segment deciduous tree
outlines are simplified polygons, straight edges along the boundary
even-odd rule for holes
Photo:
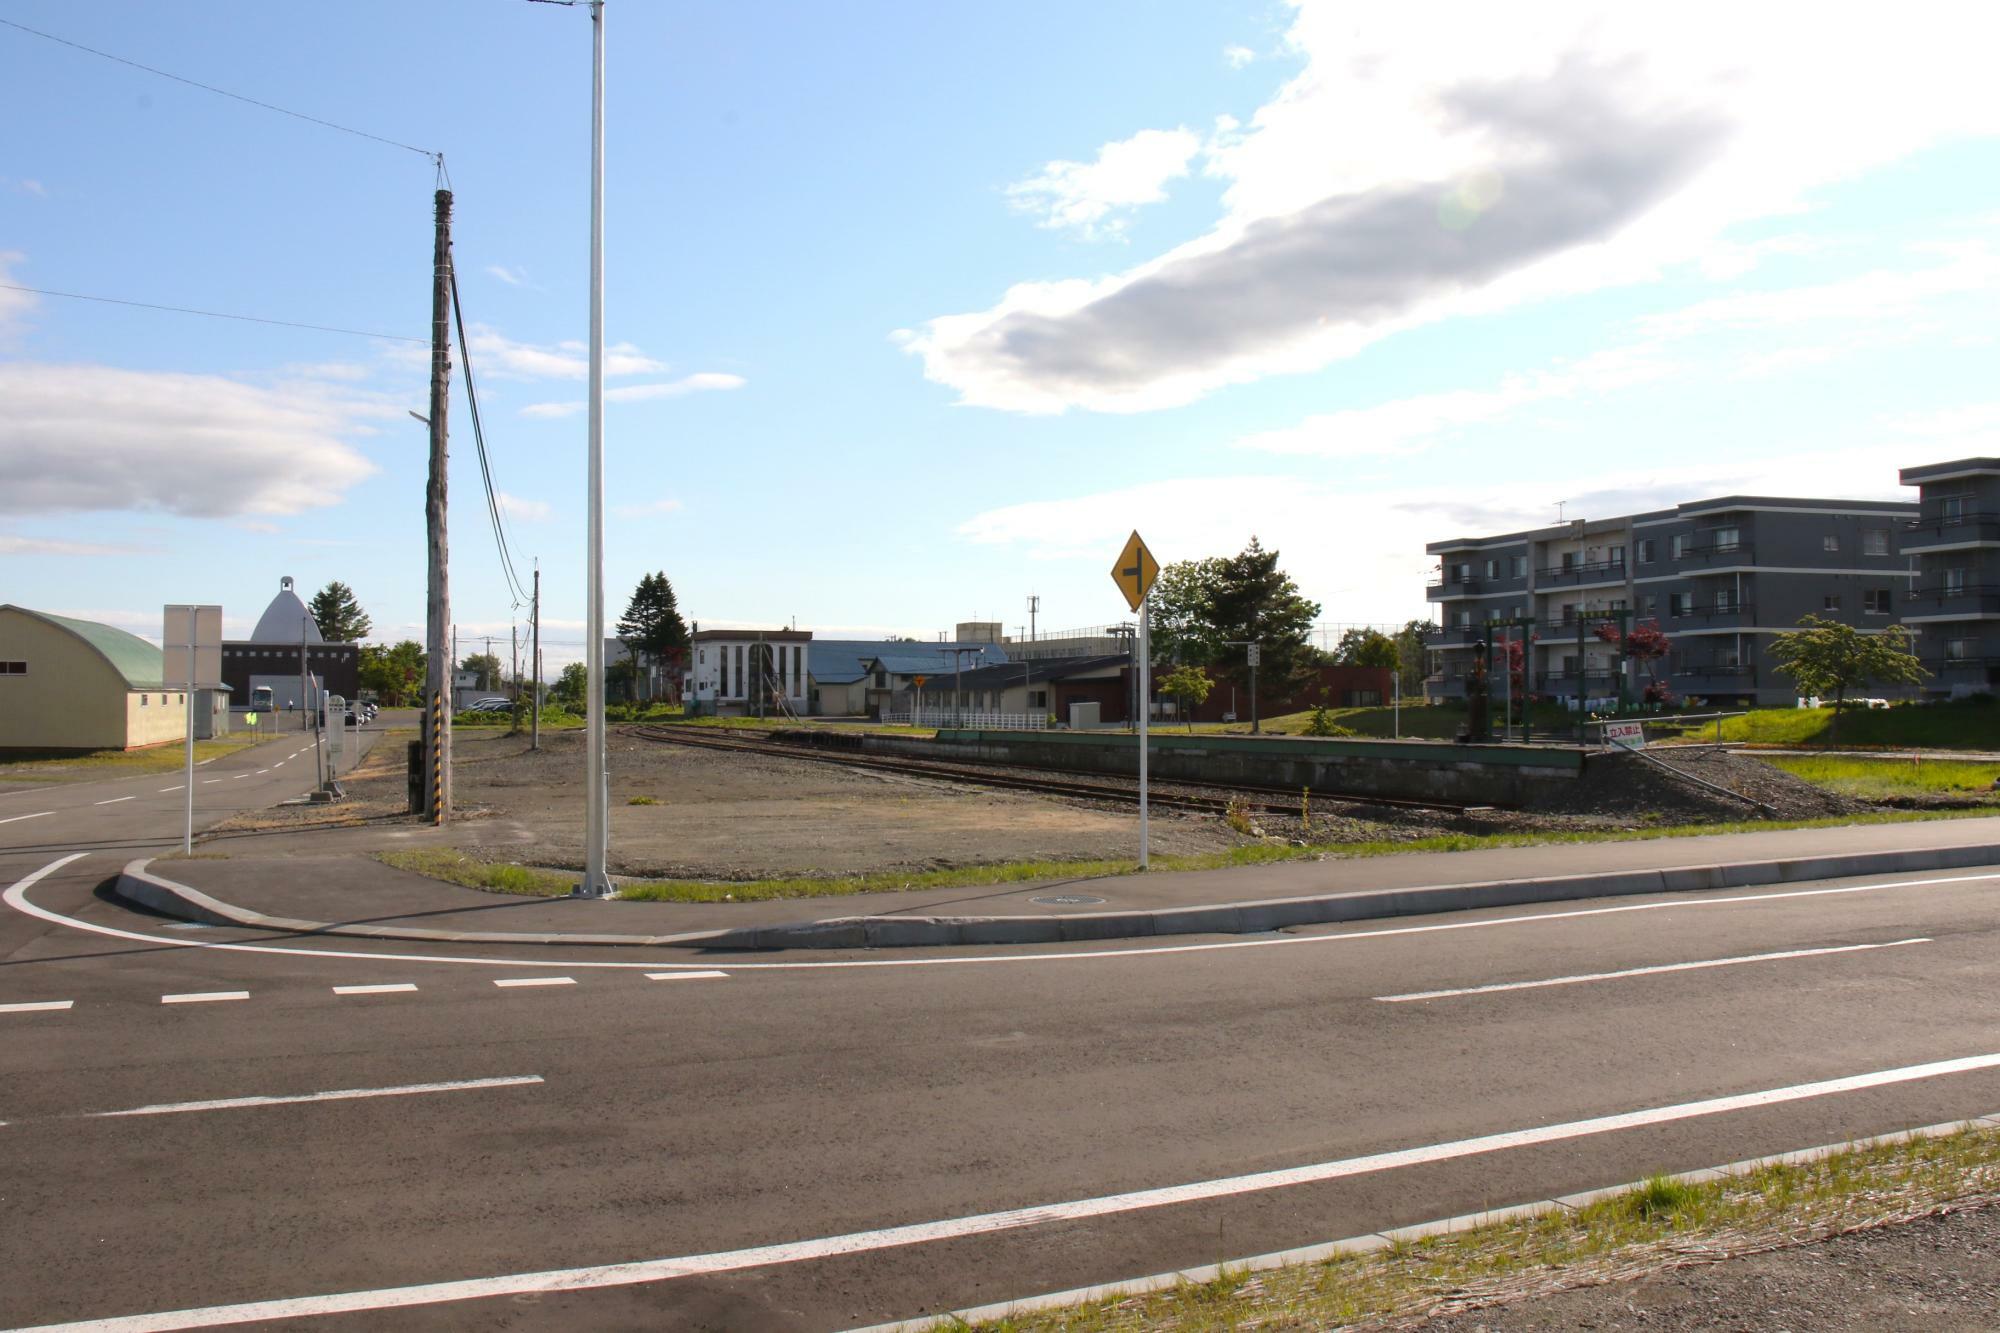
[[[1398,648],[1395,640],[1378,630],[1368,627],[1355,627],[1344,631],[1336,645],[1333,655],[1334,663],[1347,666],[1396,668],[1398,660]]]
[[[1212,689],[1213,681],[1201,668],[1191,665],[1183,665],[1166,674],[1159,682],[1160,691],[1178,700],[1190,733],[1192,729],[1193,713],[1205,701]]]
[[[1929,675],[1910,648],[1911,635],[1902,625],[1891,625],[1876,633],[1866,633],[1850,625],[1808,613],[1800,618],[1799,629],[1774,635],[1768,652],[1776,661],[1775,671],[1790,677],[1802,695],[1833,698],[1834,710],[1829,739],[1837,740],[1840,719],[1848,693],[1866,683],[1918,684]]]
[[[422,645],[412,640],[404,640],[391,647],[364,644],[360,647],[358,677],[361,688],[374,691],[380,703],[389,707],[402,706],[419,698],[426,669],[426,655]]]

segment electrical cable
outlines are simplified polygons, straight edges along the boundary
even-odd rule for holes
[[[502,568],[516,609],[530,600],[517,575],[505,529],[503,512],[493,482],[490,461],[483,435],[483,426],[479,410],[466,330],[456,280],[455,263],[450,266],[448,276],[461,356],[461,366],[464,376],[477,456]]]
[[[428,344],[428,339],[369,331],[182,307],[94,295],[43,289],[8,283],[0,283],[0,289],[55,297],[121,305],[152,310],[186,314],[379,339]]]
[[[10,19],[0,18],[0,23],[26,33],[183,84],[324,127],[422,155],[433,160],[442,172],[443,154],[266,102],[182,76],[36,29]]]

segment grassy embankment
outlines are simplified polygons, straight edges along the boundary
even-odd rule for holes
[[[1915,795],[1942,796],[1954,795],[1995,797],[1994,784],[2000,777],[2000,763],[1907,756],[1795,755],[1769,755],[1767,762],[1823,787],[1845,795],[1872,800]]]
[[[1691,1183],[1662,1176],[1575,1210],[1552,1209],[1458,1233],[1254,1273],[1226,1268],[1209,1282],[1186,1282],[1150,1295],[1114,1296],[1080,1306],[1025,1313],[975,1326],[987,1333],[1109,1333],[1161,1328],[1200,1333],[1249,1328],[1277,1331],[1340,1327],[1371,1320],[1413,1318],[1607,1281],[1685,1262],[1691,1253],[1719,1258],[1809,1242],[1856,1229],[1907,1221],[1950,1208],[1991,1204],[2000,1188],[2000,1131],[1981,1126],[1942,1136],[1851,1149],[1797,1164],[1771,1163],[1715,1181]],[[968,1329],[968,1324],[945,1317],[939,1329]]]
[[[1356,858],[1424,852],[1452,852],[1512,847],[1633,841],[1976,816],[1984,811],[1937,812],[1898,811],[1794,821],[1754,821],[1666,826],[1599,832],[1546,831],[1493,834],[1450,834],[1408,841],[1292,845],[1263,843],[1211,853],[1152,857],[1153,872],[1209,870],[1296,860]],[[810,898],[1109,877],[1137,873],[1136,862],[1119,859],[1013,862],[921,872],[887,872],[845,877],[795,877],[734,881],[619,879],[620,897],[637,900],[707,902]],[[485,860],[450,848],[377,852],[377,858],[392,866],[464,886],[499,892],[560,897],[573,889],[576,871]]]
[[[38,785],[97,780],[177,771],[185,765],[185,743],[179,741],[136,751],[107,750],[81,753],[66,752],[10,756],[0,767],[0,787],[13,784]],[[231,754],[274,736],[239,734],[212,740],[197,740],[194,759],[199,763]]]

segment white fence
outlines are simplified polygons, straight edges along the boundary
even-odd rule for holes
[[[894,725],[992,730],[1046,730],[1049,724],[1047,715],[1039,712],[1013,713],[954,709],[947,707],[921,709],[914,719],[910,712],[885,712],[879,719],[884,725]]]

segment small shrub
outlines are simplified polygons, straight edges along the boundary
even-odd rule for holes
[[[1238,833],[1248,837],[1252,834],[1252,827],[1249,817],[1246,803],[1240,798],[1232,798],[1227,806],[1223,817],[1228,826]]]
[[[628,799],[627,806],[653,806],[659,804],[658,799],[650,795],[636,795]]]
[[[1333,722],[1329,709],[1322,703],[1314,706],[1304,729],[1304,734],[1317,737],[1333,737],[1352,736],[1356,734],[1354,730]]]
[[[1696,1186],[1669,1177],[1663,1174],[1656,1174],[1648,1179],[1630,1195],[1629,1205],[1635,1214],[1650,1220],[1682,1212],[1698,1197]]]

